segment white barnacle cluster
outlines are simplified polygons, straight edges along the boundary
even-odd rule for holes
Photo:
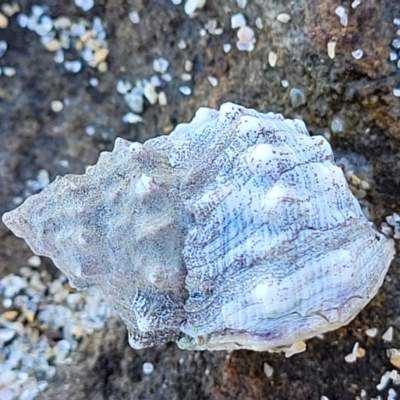
[[[291,353],[305,349],[298,342],[345,325],[370,301],[381,285],[394,254],[393,241],[378,232],[364,216],[358,202],[349,189],[342,171],[335,163],[330,145],[322,136],[310,137],[303,121],[286,119],[278,114],[264,114],[227,102],[219,111],[201,107],[190,124],[181,124],[168,136],[162,136],[137,145],[118,138],[113,151],[102,153],[97,163],[84,176],[70,175],[57,179],[39,194],[29,198],[17,209],[4,215],[3,221],[16,235],[24,238],[36,254],[50,257],[77,288],[99,286],[115,307],[128,327],[131,346],[137,348],[176,341],[182,349],[213,350],[244,348],[263,350],[288,348]]]

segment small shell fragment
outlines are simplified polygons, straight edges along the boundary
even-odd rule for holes
[[[97,286],[106,294],[127,326],[131,347],[140,348],[176,341],[181,348],[191,350],[220,350],[243,349],[284,351],[287,356],[306,350],[304,340],[338,328],[350,322],[379,290],[394,255],[394,242],[377,231],[365,217],[358,202],[349,189],[342,169],[335,164],[331,147],[322,135],[310,136],[302,120],[285,119],[281,114],[263,113],[227,102],[218,109],[200,108],[190,123],[178,125],[172,133],[138,144],[117,138],[113,152],[101,152],[98,162],[83,175],[68,175],[58,178],[40,193],[29,198],[15,210],[3,215],[3,221],[18,237],[23,237],[36,254],[51,257],[56,265],[68,276],[71,285],[80,289]],[[352,359],[361,356],[355,347]],[[266,375],[273,374],[267,367]]]

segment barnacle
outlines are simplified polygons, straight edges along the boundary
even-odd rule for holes
[[[89,168],[85,175],[69,175],[57,179],[39,194],[28,198],[23,205],[3,217],[5,224],[18,236],[23,237],[35,253],[50,257],[78,289],[98,285],[115,307],[128,327],[131,347],[138,348],[175,341],[184,349],[209,350],[244,348],[259,350],[283,348],[346,324],[370,301],[381,285],[394,254],[393,241],[380,234],[363,215],[359,204],[350,191],[340,168],[335,165],[330,144],[321,136],[310,137],[303,121],[284,119],[280,114],[264,114],[227,102],[219,111],[200,107],[191,123],[178,125],[169,136],[162,136],[140,144],[117,138],[113,152],[103,152],[96,165]]]

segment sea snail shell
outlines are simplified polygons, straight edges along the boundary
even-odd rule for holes
[[[39,194],[30,197],[17,209],[4,215],[3,221],[18,236],[23,237],[35,253],[50,257],[78,290],[93,285],[99,286],[118,311],[128,328],[130,346],[140,348],[175,341],[183,349],[210,350],[246,348],[260,351],[287,347],[300,341],[337,328],[351,321],[376,293],[394,256],[393,241],[380,234],[363,215],[359,204],[350,191],[340,168],[336,166],[329,143],[321,136],[310,137],[303,121],[285,119],[279,114],[264,114],[227,102],[219,111],[200,107],[191,123],[178,125],[170,135],[158,137],[141,144],[117,138],[113,152],[104,152],[85,175],[69,175],[57,179]]]

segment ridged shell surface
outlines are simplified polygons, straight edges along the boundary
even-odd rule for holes
[[[17,236],[23,237],[35,253],[50,257],[78,289],[98,285],[114,305],[128,327],[131,347],[139,348],[175,341],[184,349],[211,350],[245,348],[260,350],[281,348],[347,324],[370,301],[381,285],[394,254],[393,242],[378,232],[364,216],[359,204],[350,191],[341,169],[335,165],[330,144],[321,136],[310,137],[303,121],[285,119],[279,114],[264,114],[227,102],[218,111],[200,107],[191,123],[178,125],[172,133],[140,144],[117,138],[113,152],[101,154],[97,164],[89,169],[85,175],[69,175],[57,179],[39,194],[28,198],[22,206],[4,215],[3,220]]]

